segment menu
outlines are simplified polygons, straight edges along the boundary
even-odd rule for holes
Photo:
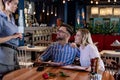
[[[87,67],[78,66],[74,65],[66,65],[68,66],[63,66],[60,68],[69,69],[78,70],[82,70],[86,71]]]

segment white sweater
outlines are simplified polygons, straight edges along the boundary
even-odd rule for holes
[[[80,51],[80,60],[81,66],[88,67],[91,65],[90,59],[97,57],[99,57],[99,70],[105,71],[103,70],[105,70],[103,61],[102,60],[100,57],[100,55],[96,46],[92,44],[88,44],[86,47],[82,48],[81,46],[79,47]]]

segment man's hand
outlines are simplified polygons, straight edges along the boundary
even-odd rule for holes
[[[76,43],[71,43],[71,47],[76,48],[77,47]]]
[[[34,62],[34,66],[38,66],[43,63],[42,62],[40,59],[36,59]]]

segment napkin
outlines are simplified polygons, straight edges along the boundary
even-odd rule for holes
[[[116,40],[111,44],[114,45],[120,45],[120,42],[117,40]]]

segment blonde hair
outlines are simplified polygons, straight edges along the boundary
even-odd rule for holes
[[[4,8],[3,2],[4,1],[0,0],[0,10],[3,10]]]
[[[80,29],[76,32],[80,31],[78,32],[81,32],[82,38],[81,44],[85,46],[89,44],[93,44],[93,42],[91,36],[91,35],[88,29]]]

